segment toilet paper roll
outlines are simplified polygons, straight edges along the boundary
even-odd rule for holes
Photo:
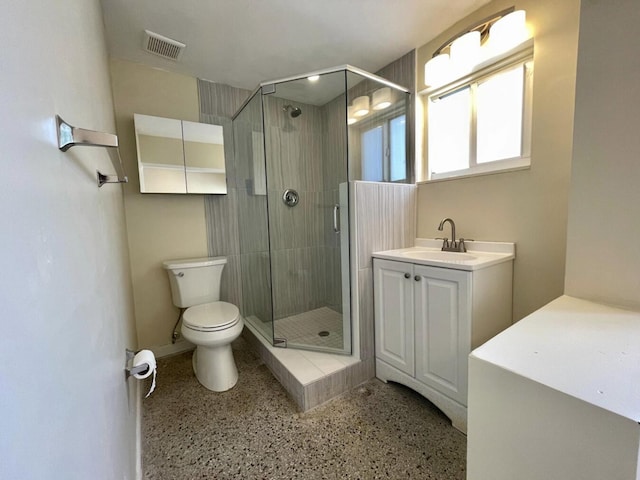
[[[147,378],[153,374],[152,384],[149,391],[145,397],[146,398],[155,390],[156,380],[156,361],[155,356],[152,351],[148,350],[142,350],[135,354],[133,361],[133,367],[141,366],[145,366],[148,368],[142,373],[137,373],[132,376],[138,379],[143,379]]]

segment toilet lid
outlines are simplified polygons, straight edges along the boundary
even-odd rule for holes
[[[238,322],[240,316],[238,308],[235,305],[225,302],[218,301],[195,306],[188,308],[183,314],[183,324],[189,328],[201,331],[208,331],[224,329],[232,326]]]

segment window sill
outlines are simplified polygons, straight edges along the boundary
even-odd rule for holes
[[[523,157],[521,158],[509,159],[485,163],[470,168],[436,174],[432,174],[431,178],[423,181],[417,182],[418,185],[436,182],[447,181],[478,176],[489,175],[530,169],[531,161],[530,157]]]

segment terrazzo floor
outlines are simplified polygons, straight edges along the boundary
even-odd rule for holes
[[[465,478],[466,437],[451,426],[449,420],[423,397],[404,387],[372,380],[337,398],[306,413],[300,413],[280,385],[243,339],[239,338],[232,346],[239,372],[239,383],[230,391],[218,393],[208,391],[197,382],[192,371],[190,352],[158,361],[157,388],[151,396],[143,401],[143,466],[145,479],[218,479],[415,479],[460,480]]]

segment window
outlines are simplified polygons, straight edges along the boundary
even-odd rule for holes
[[[362,179],[368,181],[403,182],[407,180],[406,153],[406,116],[402,114],[368,126],[361,132]]]
[[[526,167],[530,165],[531,96],[533,76],[533,62],[530,57],[506,65],[494,66],[472,75],[463,81],[455,82],[434,92],[427,92],[427,113],[428,165],[431,179],[438,179],[479,174]]]

